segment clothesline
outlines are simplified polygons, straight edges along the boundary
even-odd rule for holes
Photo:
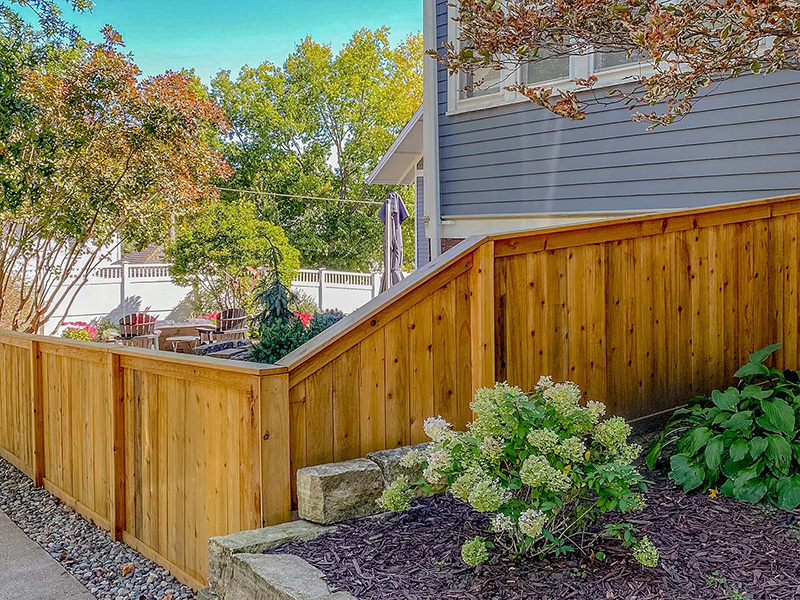
[[[223,191],[246,193],[258,195],[263,195],[283,197],[299,199],[318,200],[355,203],[375,205],[382,205],[384,202],[375,201],[359,200],[332,198],[310,196],[286,194],[281,193],[252,190],[231,188],[215,186],[216,189]]]

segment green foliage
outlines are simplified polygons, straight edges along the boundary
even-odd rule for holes
[[[61,336],[62,338],[85,341],[92,341],[91,334],[87,330],[78,328],[70,328],[62,332]]]
[[[736,387],[713,391],[709,397],[694,397],[686,408],[676,411],[664,430],[654,442],[647,456],[648,467],[654,468],[665,450],[670,450],[669,477],[687,492],[694,490],[705,491],[714,487],[726,495],[746,502],[755,503],[764,500],[789,511],[800,506],[800,429],[798,425],[800,414],[800,372],[779,370],[763,364],[768,356],[780,347],[776,344],[752,353],[748,362],[734,374],[740,381]]]
[[[222,110],[212,101],[194,94],[188,78],[175,72],[139,80],[140,70],[122,50],[122,37],[109,26],[103,27],[104,42],[95,45],[68,34],[55,4],[42,0],[28,0],[15,3],[33,9],[40,19],[39,28],[28,27],[7,2],[0,5],[0,236],[0,322],[13,328],[34,331],[48,321],[58,306],[69,306],[90,273],[123,239],[138,247],[164,240],[174,222],[194,212],[202,199],[216,197],[215,183],[230,174],[230,168],[208,144],[209,132],[222,135],[229,129]],[[8,304],[11,286],[19,290],[19,302]],[[88,3],[81,0],[71,3],[83,9]]]
[[[177,283],[197,288],[211,296],[219,308],[242,307],[250,309],[252,296],[261,277],[274,271],[285,286],[290,283],[299,265],[297,251],[290,245],[282,228],[259,217],[253,204],[241,201],[223,202],[209,204],[193,218],[181,226],[166,251],[172,263],[172,275]]]
[[[631,429],[620,417],[601,421],[606,406],[598,402],[581,403],[581,391],[571,382],[554,384],[549,377],[543,377],[530,395],[504,383],[478,390],[470,406],[475,415],[466,432],[454,432],[442,418],[428,418],[424,424],[424,431],[433,441],[424,457],[424,479],[411,485],[397,484],[404,491],[419,487],[424,491],[446,491],[481,512],[493,513],[492,528],[495,544],[514,556],[557,556],[592,545],[600,536],[619,538],[625,546],[635,546],[634,557],[649,566],[657,562],[657,551],[645,538],[637,541],[633,525],[623,523],[596,534],[594,525],[602,514],[611,512],[623,514],[642,509],[646,484],[631,463],[641,449],[627,442]],[[463,553],[466,564],[477,564],[479,543],[474,540],[465,545]],[[407,502],[394,502],[397,490],[393,488],[392,497],[384,499],[384,505],[406,509],[411,496],[401,497]]]
[[[329,310],[314,314],[307,326],[293,313],[288,316],[262,319],[259,329],[259,340],[253,347],[251,359],[256,362],[273,364],[335,323],[344,316],[340,311]]]
[[[377,206],[350,201],[383,201],[393,187],[365,185],[366,177],[422,102],[422,36],[412,36],[395,47],[390,46],[387,28],[372,31],[359,29],[339,52],[308,38],[302,40],[281,67],[268,62],[255,67],[243,67],[235,78],[227,71],[220,72],[211,83],[211,94],[225,110],[234,133],[219,140],[221,152],[236,170],[227,187],[312,197],[342,199],[342,202],[264,195],[258,197],[261,216],[285,228],[291,244],[299,250],[302,266],[349,270],[365,270],[380,259],[383,225],[377,218]],[[413,260],[413,218],[403,227],[407,260]],[[409,210],[413,210],[413,195],[410,185],[399,188]],[[225,198],[238,196],[233,192],[224,192]]]

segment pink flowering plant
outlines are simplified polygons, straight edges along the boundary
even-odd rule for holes
[[[654,566],[658,563],[658,549],[629,523],[615,522],[603,528],[595,526],[604,513],[615,513],[621,518],[644,507],[646,484],[632,463],[641,452],[640,446],[627,442],[632,428],[620,416],[602,420],[607,408],[600,402],[581,403],[581,390],[572,382],[554,383],[550,377],[542,377],[531,395],[505,383],[478,390],[470,406],[475,415],[466,432],[455,432],[443,418],[427,418],[423,428],[432,441],[426,452],[412,451],[404,459],[404,467],[423,466],[423,479],[414,483],[403,477],[392,482],[379,501],[386,510],[406,510],[417,493],[447,492],[472,506],[476,511],[492,514],[491,539],[476,537],[462,546],[462,559],[472,567],[491,558],[489,550],[496,548],[513,557],[535,557],[558,556],[575,551],[591,554],[600,538],[613,538],[630,548],[634,558],[643,565]],[[602,552],[594,552],[595,558],[603,558]]]
[[[97,328],[92,324],[84,322],[70,322],[68,323],[63,323],[64,328],[61,333],[61,337],[69,339],[73,339],[87,341],[94,341],[97,337]]]

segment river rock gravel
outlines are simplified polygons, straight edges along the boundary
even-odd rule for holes
[[[0,508],[14,523],[58,561],[99,600],[189,600],[195,598],[192,590],[178,581],[164,569],[120,542],[113,542],[107,533],[83,518],[44,489],[34,487],[32,481],[7,461],[0,457]]]

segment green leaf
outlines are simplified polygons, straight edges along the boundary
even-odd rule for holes
[[[663,440],[657,439],[652,445],[645,459],[646,464],[650,470],[655,469],[656,464],[662,452],[664,444]]]
[[[744,378],[752,376],[765,375],[769,375],[769,368],[762,364],[749,362],[735,372],[734,376],[738,378]]]
[[[757,503],[764,497],[768,489],[762,478],[748,478],[741,481],[738,479],[734,482],[733,491],[733,496],[738,500],[750,503]]]
[[[775,343],[759,350],[755,351],[749,355],[749,361],[752,363],[763,363],[769,355],[781,348],[781,343]]]
[[[768,389],[764,389],[758,385],[747,385],[741,392],[740,396],[744,399],[754,398],[760,400],[769,397],[772,393],[772,391]]]
[[[688,461],[687,457],[680,455],[674,455],[671,459],[671,469],[670,476],[675,483],[682,486],[686,493],[701,486],[704,480],[704,472],[702,468],[696,464]]]
[[[722,454],[724,450],[724,440],[722,436],[715,436],[708,444],[705,449],[705,461],[709,470],[716,471],[720,467],[722,460]]]
[[[681,441],[687,448],[691,454],[695,454],[706,445],[713,435],[712,431],[706,427],[697,427],[687,432]]]
[[[752,415],[752,411],[739,411],[730,418],[722,423],[721,424],[722,427],[733,431],[740,431],[752,427],[753,423]]]
[[[737,407],[740,400],[739,392],[736,388],[730,387],[724,392],[720,392],[719,390],[713,390],[711,397],[713,404],[722,410],[732,411]]]
[[[756,459],[763,454],[767,447],[767,441],[764,437],[757,436],[750,440],[749,446],[749,450],[750,456],[754,459]]]
[[[748,454],[749,448],[749,444],[747,440],[741,439],[736,439],[732,444],[730,448],[730,456],[733,461],[738,462],[742,460]]]
[[[785,477],[778,480],[776,485],[777,499],[776,505],[783,510],[793,510],[800,505],[800,474],[796,474],[791,477]]]
[[[767,446],[765,453],[767,457],[780,471],[785,472],[788,468],[791,461],[792,449],[789,443],[782,436],[776,435],[767,435]]]
[[[783,399],[777,399],[772,401],[762,400],[761,405],[771,426],[769,429],[774,431],[786,433],[787,435],[791,435],[795,432],[796,418],[793,408]]]

